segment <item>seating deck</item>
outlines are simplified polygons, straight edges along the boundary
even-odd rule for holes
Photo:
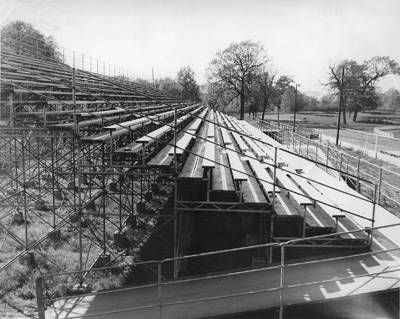
[[[208,136],[207,141],[205,144],[205,152],[204,154],[205,158],[202,163],[202,167],[205,168],[214,168],[215,166],[215,150],[214,137],[209,137]]]
[[[216,147],[216,159],[217,164],[213,170],[212,187],[211,185],[213,191],[225,191],[232,192],[236,190],[234,184],[231,170],[229,168],[229,162],[225,151],[224,150],[224,145],[221,134],[220,130],[216,130],[216,135],[215,140],[218,145]]]
[[[290,177],[290,176],[287,172],[280,170],[282,169],[277,169],[276,171],[278,182],[282,185],[281,190],[286,193],[293,198],[298,205],[312,205],[315,203],[306,197],[308,197],[298,186]]]
[[[204,156],[205,150],[205,145],[204,140],[206,138],[208,127],[207,125],[203,125],[200,129],[199,135],[202,139],[197,139],[192,149],[191,153],[187,159],[179,175],[179,178],[186,178],[199,179],[203,178],[203,171],[202,164]]]
[[[266,195],[271,195],[273,192],[273,179],[267,170],[265,165],[259,161],[256,160],[252,158],[247,158],[250,167],[254,173],[258,180],[258,181]],[[277,185],[275,188],[275,193],[279,193],[280,189]],[[254,154],[250,153],[250,157],[254,157]]]
[[[245,170],[243,164],[240,159],[237,153],[231,150],[232,149],[227,149],[226,151],[231,169],[232,169],[232,174],[234,181],[238,181],[239,182],[248,180],[248,175],[244,174]]]
[[[165,125],[149,133],[148,134],[137,139],[136,138],[136,143],[149,143],[153,142],[157,140],[172,130],[171,124],[167,125]]]
[[[247,145],[243,140],[242,138],[238,133],[232,132],[232,135],[242,154],[245,154],[250,149]]]
[[[233,143],[231,138],[229,134],[228,135],[228,131],[224,128],[220,128],[222,134],[222,138],[223,142],[225,145],[229,145]]]

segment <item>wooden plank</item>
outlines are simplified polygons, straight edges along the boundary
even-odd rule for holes
[[[184,134],[180,136],[177,140],[176,154],[183,154],[192,140],[192,139],[196,137],[194,136],[189,133],[184,133]],[[169,149],[168,154],[173,155],[174,153],[174,146],[169,146]],[[173,139],[172,142],[173,144]]]
[[[261,158],[259,159],[266,157],[266,155],[264,151],[256,144],[252,140],[252,139],[246,136],[242,136],[243,140],[247,143],[252,151],[253,151],[257,158]]]
[[[132,154],[140,152],[143,150],[143,144],[141,143],[132,142],[132,143],[126,145],[114,151],[114,152],[119,153],[128,153]]]
[[[282,189],[283,191],[287,191],[294,200],[298,205],[311,205],[315,204],[311,200],[307,198],[306,194],[297,186],[289,176],[290,176],[287,172],[277,169],[276,171],[278,180],[282,185]],[[304,196],[300,195],[303,194]]]
[[[243,167],[244,167],[247,178],[247,181],[242,183],[241,189],[243,196],[243,198],[244,202],[251,203],[265,203],[269,202],[268,198],[263,191],[260,186],[256,178],[252,175],[254,175],[247,163],[243,163]]]
[[[245,154],[247,150],[248,152],[249,150],[249,148],[245,142],[244,142],[242,138],[238,133],[234,132],[232,133],[231,133],[239,148],[242,153]]]
[[[153,142],[169,132],[170,131],[172,130],[171,126],[167,125],[165,125],[149,133],[148,134],[137,139],[136,138],[136,143],[148,143]]]
[[[245,174],[245,170],[243,164],[240,159],[237,153],[227,148],[226,152],[232,171],[232,175],[234,180],[237,181],[247,181],[249,177]]]
[[[215,136],[215,127],[214,123],[208,123],[208,126],[207,137],[212,138],[216,137]]]
[[[200,118],[196,118],[191,124],[188,129],[189,130],[193,131],[197,131],[201,124],[203,120]]]
[[[174,147],[170,145],[174,143],[174,139],[171,139],[168,144],[161,151],[157,153],[155,157],[149,161],[149,165],[157,167],[163,167],[171,165],[172,163],[174,151]],[[190,143],[195,136],[192,135],[186,132],[189,127],[192,124],[188,124],[185,128],[178,133],[177,138],[177,146],[176,151],[177,155],[181,155],[187,150]]]
[[[192,150],[192,152],[187,159],[184,165],[180,174],[179,173],[179,178],[192,178],[199,179],[203,178],[203,172],[202,163],[204,155],[205,149],[205,143],[203,143],[203,139],[207,135],[207,128],[203,125],[200,130],[199,135],[202,139],[197,139]]]
[[[251,158],[247,158],[249,165],[257,178],[265,194],[272,194],[273,192],[273,179],[266,169],[265,165],[259,161],[256,160]],[[280,189],[277,185],[275,188],[275,193],[279,193]],[[251,156],[255,156],[252,153]]]
[[[221,127],[220,129],[221,129],[222,138],[223,142],[225,145],[229,145],[233,144],[232,140],[226,129]]]
[[[213,168],[212,187],[211,185],[213,191],[225,191],[234,192],[235,188],[232,175],[232,172],[229,167],[229,162],[226,153],[223,148],[223,143],[221,134],[218,129],[216,132],[216,141],[218,145],[216,147],[216,159],[217,163],[214,169]]]
[[[215,166],[215,151],[214,138],[208,138],[205,147],[205,151],[204,155],[205,159],[203,160],[202,167],[205,168],[214,168]]]

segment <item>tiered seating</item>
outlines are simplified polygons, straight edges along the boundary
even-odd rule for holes
[[[179,99],[167,96],[155,89],[144,87],[129,81],[122,81],[117,78],[106,77],[76,69],[73,81],[73,71],[71,67],[60,62],[36,59],[31,57],[13,54],[4,49],[1,53],[2,86],[12,86],[16,98],[12,100],[2,100],[0,104],[13,103],[17,119],[26,122],[29,118],[33,121],[43,121],[47,124],[56,124],[63,120],[70,121],[75,107],[80,116],[90,115],[105,117],[123,112],[111,112],[120,107],[134,111],[149,112],[153,111],[158,112],[157,108],[166,107],[172,103],[183,102]],[[90,125],[104,124],[98,121],[83,123],[82,127]],[[106,123],[117,120],[117,118],[106,118]],[[70,123],[58,128],[71,128]],[[73,101],[73,84],[75,88],[75,101]],[[104,111],[109,113],[98,113]],[[125,115],[122,119],[129,117]]]

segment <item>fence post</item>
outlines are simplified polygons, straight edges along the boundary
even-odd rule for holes
[[[378,142],[379,136],[377,135],[375,135],[376,139],[375,137],[375,151],[374,149],[375,153],[375,158],[378,158],[377,153],[378,155]]]
[[[284,272],[285,262],[285,258],[284,254],[285,254],[284,250],[285,248],[284,244],[282,244],[280,245],[281,249],[281,256],[280,275],[280,283],[279,308],[279,319],[283,319],[283,302],[284,294],[283,296],[284,284]]]
[[[306,154],[307,158],[309,158],[309,139],[307,139]]]
[[[364,150],[364,154],[368,153],[367,152],[367,148],[368,138],[368,134],[365,134],[366,138],[365,139]]]
[[[343,153],[341,152],[340,151],[340,156],[339,171],[339,179],[341,178],[342,166],[343,157]]]
[[[315,161],[318,162],[318,145],[319,144],[315,143]]]
[[[298,148],[299,152],[297,152],[301,155],[302,155],[301,150],[301,135],[299,138],[299,144]]]
[[[276,178],[277,160],[277,147],[275,147],[274,152],[274,163],[273,180],[273,192],[272,207],[275,208],[275,204],[276,188]]]
[[[157,265],[157,290],[159,305],[159,317],[162,318],[162,263],[160,260]]]
[[[374,187],[373,198],[372,215],[371,229],[370,234],[370,247],[371,247],[373,240],[373,230],[375,223],[375,218],[376,204],[377,186],[375,183]]]
[[[382,181],[383,175],[383,171],[382,167],[380,167],[379,174],[378,195],[377,193],[378,199],[377,198],[378,205],[380,204],[381,192]]]
[[[38,315],[39,319],[45,319],[45,308],[43,290],[43,278],[41,277],[37,277],[35,282],[36,288],[36,295],[37,303]]]
[[[360,165],[361,157],[358,158],[357,167],[357,181],[356,188],[357,192],[360,192],[360,175],[359,177],[360,169]]]
[[[329,161],[329,144],[327,144],[326,157],[326,171],[328,171]]]

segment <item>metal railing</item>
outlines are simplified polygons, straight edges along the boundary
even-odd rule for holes
[[[128,267],[110,267],[53,274],[47,274],[37,278],[36,287],[39,318],[44,319],[46,307],[57,312],[70,311],[74,309],[61,306],[60,300],[68,304],[68,300],[72,300],[70,307],[74,307],[86,297],[103,295],[109,295],[115,293],[137,293],[144,289],[151,290],[151,300],[141,303],[137,303],[132,299],[132,305],[125,308],[82,314],[71,315],[67,318],[96,318],[96,316],[140,311],[145,309],[154,311],[156,318],[164,318],[166,313],[182,305],[201,303],[210,302],[217,302],[221,300],[239,301],[244,302],[245,298],[251,298],[256,295],[263,294],[271,298],[265,298],[265,303],[257,304],[258,310],[279,307],[279,318],[284,318],[284,306],[294,301],[285,298],[285,293],[290,290],[314,286],[320,287],[328,284],[354,280],[358,278],[374,276],[387,273],[400,272],[399,268],[391,269],[383,268],[378,271],[357,273],[345,276],[342,272],[350,266],[346,263],[342,264],[345,269],[340,268],[340,261],[350,261],[356,264],[368,257],[373,257],[378,260],[384,254],[383,260],[396,259],[395,254],[400,248],[385,249],[355,254],[301,262],[287,260],[287,250],[293,247],[310,247],[300,243],[304,240],[330,238],[332,234],[313,237],[294,239],[278,243],[272,243],[215,251],[160,260],[140,262]],[[226,273],[213,273],[202,276],[181,278],[176,280],[172,280],[171,264],[176,262],[189,264],[190,261],[205,262],[216,256],[223,256],[225,261],[230,255],[232,259],[250,253],[271,251],[275,250],[278,256],[275,263],[258,268],[250,267]],[[109,290],[99,288],[95,291],[85,290],[85,285],[78,279],[83,277],[94,285],[103,277],[105,272],[113,273],[136,272],[143,278],[142,270],[147,270],[151,275],[147,281],[130,287],[121,287]],[[208,289],[205,295],[201,295],[201,291],[197,291],[198,297],[191,296],[189,292],[185,295],[179,295],[177,299],[169,293],[169,288],[177,284],[181,285],[190,284],[191,290],[197,283],[216,288],[211,284],[217,280],[220,289]],[[76,285],[77,288],[73,295],[52,297],[49,291],[54,286],[56,279],[63,276],[69,278],[68,286]],[[224,287],[220,284],[227,283],[232,279],[256,273],[260,273],[259,285],[236,289],[234,285]],[[362,229],[337,233],[333,236],[345,236],[350,234],[361,233],[368,234],[373,241],[373,232],[384,228],[399,227],[400,223],[377,227],[369,227]],[[322,274],[321,280],[315,280],[315,269],[321,269],[320,265],[335,262],[335,269],[334,273]],[[299,267],[304,275],[305,268],[315,264],[312,277],[302,276],[290,276]],[[263,279],[273,277],[272,282],[263,283]],[[267,302],[275,298],[280,301],[272,304]],[[288,276],[297,278],[294,280]]]
[[[113,77],[119,76],[128,79],[135,80],[138,78],[145,78],[149,80],[150,76],[145,77],[115,64],[109,63],[107,61],[85,54],[81,52],[58,45],[51,50],[43,45],[43,41],[34,37],[25,34],[24,37],[21,41],[17,41],[13,43],[2,39],[3,48],[8,45],[19,54],[23,55],[25,53],[32,57],[41,58],[52,61],[56,61],[64,63],[73,68],[95,73],[106,76]]]
[[[400,173],[389,169],[383,166],[375,164],[362,157],[362,154],[355,156],[339,148],[334,144],[327,141],[323,141],[321,131],[313,129],[307,130],[305,133],[297,127],[294,133],[291,125],[284,124],[280,124],[279,128],[283,137],[281,141],[298,154],[323,165],[327,171],[335,174],[339,177],[345,179],[347,183],[357,190],[360,193],[372,199],[374,195],[374,185],[377,185],[377,204],[382,205],[391,212],[397,214],[400,207],[400,201],[398,199],[400,195]],[[278,126],[274,122],[266,121],[259,121],[260,128],[277,130]],[[335,170],[331,169],[330,167],[337,169]]]

